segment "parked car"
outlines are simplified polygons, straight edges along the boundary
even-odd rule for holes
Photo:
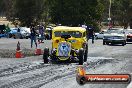
[[[107,30],[104,30],[98,33],[95,33],[95,39],[103,39],[104,35],[104,32],[105,34]]]
[[[13,37],[14,39],[18,38],[23,39],[24,38],[28,39],[30,37],[30,33],[23,28],[19,28],[20,32],[18,32],[18,28],[10,28],[11,30],[8,34],[10,39],[11,38]]]
[[[127,37],[127,40],[126,38],[127,42],[132,42],[132,29],[127,29],[126,28],[125,33]]]
[[[0,34],[0,38],[5,37],[6,37],[6,34]]]
[[[54,62],[61,61],[74,61],[78,60],[79,64],[82,65],[84,61],[85,63],[87,60],[88,48],[88,44],[86,34],[86,29],[81,27],[70,27],[61,26],[53,28],[52,33],[52,49],[50,54],[49,49],[50,48],[46,48],[44,49],[43,60],[44,58],[44,63],[48,63],[48,59],[49,59]]]
[[[123,46],[126,45],[126,37],[123,29],[119,28],[112,28],[108,30],[106,34],[104,34],[103,43],[103,45],[108,44],[112,44],[110,45],[117,44],[122,44]]]
[[[27,33],[31,33],[30,28],[24,27],[20,27],[20,29],[26,31]]]
[[[45,39],[48,40],[52,39],[52,30],[53,28],[51,27],[47,27],[45,30]]]
[[[0,25],[0,39],[2,37],[6,37],[6,33],[4,32],[6,32],[6,28],[5,25]]]

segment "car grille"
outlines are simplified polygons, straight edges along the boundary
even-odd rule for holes
[[[123,39],[123,37],[121,36],[113,36],[111,37],[107,38],[109,39]]]
[[[66,42],[61,42],[60,44],[59,42],[58,49],[58,56],[62,56],[66,57],[70,55],[71,48],[71,44]]]

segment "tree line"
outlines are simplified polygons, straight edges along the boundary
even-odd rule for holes
[[[8,18],[7,19],[15,23],[17,19],[20,23],[20,25],[25,26],[30,26],[32,22],[33,23],[45,22],[43,23],[48,24],[50,23],[66,25],[71,26],[78,26],[80,23],[80,25],[85,24],[89,25],[94,26],[99,29],[99,24],[100,26],[101,22],[108,22],[108,17],[109,2],[110,4],[109,0],[1,0],[0,5],[0,15],[4,15]],[[118,25],[127,27],[131,22],[132,17],[131,19],[132,11],[131,13],[132,7],[132,0],[110,0],[112,1],[111,12],[111,16],[113,25]]]

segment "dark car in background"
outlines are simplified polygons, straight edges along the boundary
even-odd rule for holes
[[[6,37],[6,26],[4,25],[0,25],[0,39],[2,37]]]
[[[126,28],[125,33],[127,37],[127,40],[126,38],[127,42],[132,42],[132,29],[127,29]]]

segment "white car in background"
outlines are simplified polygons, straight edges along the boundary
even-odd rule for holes
[[[98,33],[95,33],[95,39],[103,39],[104,35],[107,31],[108,30],[104,30]]]
[[[30,28],[24,27],[20,27],[20,29],[21,29],[27,32],[27,33],[31,33],[30,30]]]

